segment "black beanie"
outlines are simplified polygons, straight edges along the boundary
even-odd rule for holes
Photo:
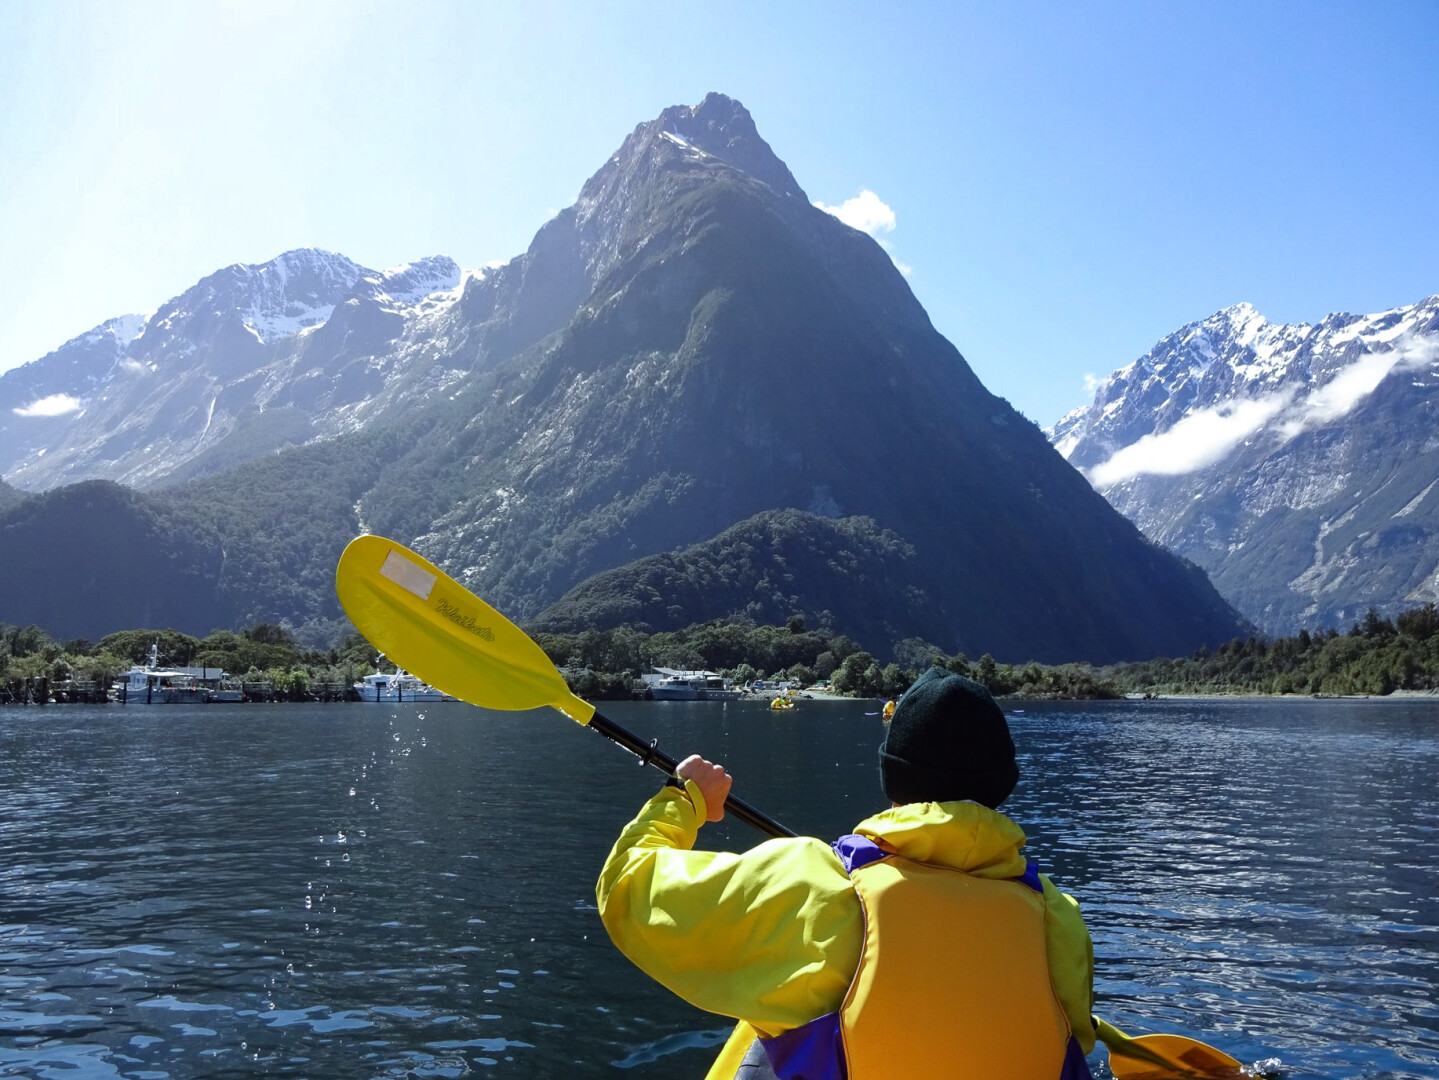
[[[1011,794],[1019,778],[1015,749],[1003,712],[984,685],[932,666],[912,685],[897,704],[879,752],[882,789],[894,803],[971,800],[995,809]]]

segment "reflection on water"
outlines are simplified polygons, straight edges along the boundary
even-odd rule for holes
[[[556,713],[490,714],[459,705],[0,709],[0,1074],[43,1077],[215,1077],[702,1076],[726,1025],[668,997],[610,947],[593,911],[593,875],[618,830],[658,778]],[[1251,1061],[1280,1058],[1287,1078],[1399,1078],[1439,1076],[1439,909],[1432,885],[1439,852],[1439,706],[1420,702],[1026,704],[1013,723],[1026,775],[1006,810],[1027,827],[1034,856],[1082,903],[1097,943],[1099,1013],[1127,1031],[1180,1031]],[[652,703],[607,708],[619,722],[660,739],[675,757],[696,748],[729,764],[745,797],[792,827],[830,837],[880,806],[874,750],[880,729],[861,703],[812,703],[778,718],[760,704]],[[706,829],[706,843],[737,848],[755,839],[741,824]]]

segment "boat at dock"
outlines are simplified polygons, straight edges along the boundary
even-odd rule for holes
[[[647,700],[682,700],[687,701],[710,700],[737,700],[741,695],[741,691],[733,687],[730,681],[717,673],[708,671],[689,671],[656,667],[652,673],[647,673],[642,676],[645,688],[642,696]]]
[[[226,673],[218,668],[195,668],[185,667],[161,668],[158,663],[158,644],[151,644],[146,664],[135,664],[127,671],[119,675],[111,687],[111,697],[122,704],[200,704],[222,699],[215,695],[222,693],[220,685]]]
[[[361,701],[380,703],[389,702],[451,702],[459,700],[424,682],[417,677],[398,669],[395,673],[375,672],[352,684]]]

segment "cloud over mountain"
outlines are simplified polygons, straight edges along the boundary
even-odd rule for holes
[[[1335,313],[1316,325],[1273,325],[1244,303],[1170,334],[1144,356],[1098,383],[1092,404],[1072,412],[1047,432],[1057,448],[1148,535],[1205,567],[1228,597],[1263,628],[1287,634],[1304,625],[1342,625],[1372,605],[1387,613],[1439,598],[1439,509],[1428,498],[1439,463],[1439,297],[1364,317]]]

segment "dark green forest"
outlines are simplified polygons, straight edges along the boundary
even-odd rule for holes
[[[1428,603],[1387,620],[1372,610],[1345,633],[1302,631],[1291,638],[1235,638],[1215,650],[1200,649],[1191,656],[1096,667],[1086,664],[1004,664],[985,653],[976,659],[946,652],[918,638],[896,642],[885,662],[854,640],[827,627],[809,628],[802,615],[793,615],[782,625],[763,625],[741,616],[692,625],[681,630],[649,633],[626,627],[568,633],[536,633],[535,638],[579,696],[595,699],[628,698],[640,674],[654,666],[717,671],[743,683],[758,678],[797,680],[807,686],[823,680],[831,692],[865,698],[898,697],[925,668],[936,664],[984,683],[999,697],[1085,699],[1196,694],[1277,695],[1386,695],[1398,690],[1439,691],[1439,609]],[[173,630],[137,629],[111,634],[94,643],[81,639],[59,641],[37,627],[0,624],[0,690],[24,701],[23,689],[39,680],[54,687],[68,680],[107,681],[145,657],[154,642],[162,665],[218,667],[237,678],[293,689],[319,682],[348,684],[375,667],[376,651],[359,635],[351,632],[336,648],[304,648],[286,626],[263,622],[241,631],[217,630],[202,639]]]
[[[1200,649],[1188,658],[1165,658],[1099,667],[1079,663],[1059,665],[998,663],[987,653],[973,660],[961,653],[952,655],[916,638],[894,644],[892,660],[886,664],[846,636],[805,628],[802,617],[793,616],[785,627],[758,626],[739,618],[698,624],[681,631],[647,635],[629,629],[536,635],[536,640],[581,689],[593,696],[620,691],[629,675],[650,665],[717,670],[736,677],[777,676],[809,682],[828,678],[832,691],[866,697],[895,697],[926,667],[936,663],[984,683],[997,695],[1032,698],[1110,698],[1131,695],[1233,694],[1382,695],[1398,690],[1439,690],[1439,611],[1429,603],[1388,620],[1371,611],[1345,634],[1330,630],[1284,638],[1235,638],[1216,649]]]
[[[1104,669],[1104,674],[1129,693],[1177,694],[1194,693],[1345,695],[1385,695],[1398,690],[1432,691],[1439,688],[1439,612],[1432,603],[1400,613],[1395,619],[1382,618],[1372,609],[1345,634],[1332,629],[1314,633],[1302,630],[1294,637],[1233,639],[1213,652],[1202,648],[1190,657],[1117,665]]]

